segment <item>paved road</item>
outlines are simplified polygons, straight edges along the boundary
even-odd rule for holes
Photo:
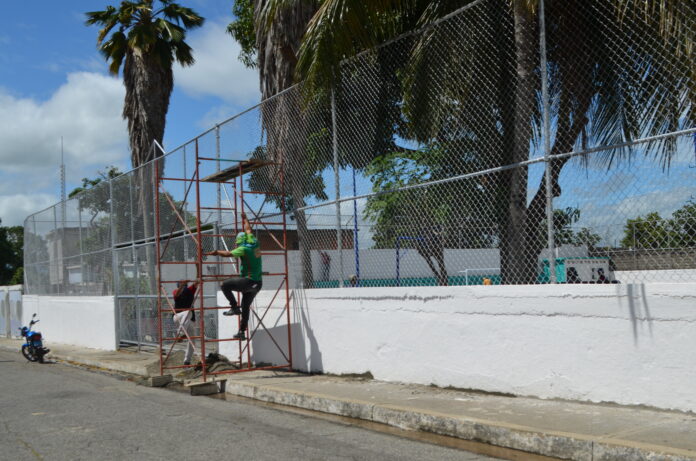
[[[33,364],[26,361],[21,355],[0,351],[0,460],[31,459],[60,460],[165,460],[232,459],[247,460],[468,460],[488,460],[492,458],[374,432],[349,425],[286,412],[249,403],[190,396],[180,392],[149,388],[113,377],[60,364]]]

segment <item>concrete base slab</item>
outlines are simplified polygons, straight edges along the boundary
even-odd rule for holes
[[[220,388],[216,382],[210,382],[206,383],[202,383],[189,386],[191,396],[208,395],[220,393]]]
[[[163,387],[172,382],[173,380],[172,375],[161,375],[159,376],[152,376],[148,378],[147,383],[149,387]]]
[[[184,383],[184,386],[189,388],[190,394],[194,396],[199,395],[210,395],[220,393],[226,391],[226,380],[203,381],[201,378],[193,380]]]

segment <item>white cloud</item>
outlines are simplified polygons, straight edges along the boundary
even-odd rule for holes
[[[246,68],[237,58],[241,48],[225,30],[225,24],[209,22],[200,30],[191,34],[187,41],[192,46],[196,62],[192,67],[183,68],[179,66],[175,66],[175,84],[189,94],[196,96],[216,96],[230,103],[241,106],[249,105],[259,101],[260,97],[258,74],[255,70]]]
[[[55,195],[41,193],[35,194],[17,194],[0,196],[0,216],[3,226],[23,225],[25,218],[29,215],[46,208],[56,203],[58,199]]]
[[[102,167],[107,164],[116,162],[128,155],[126,125],[121,116],[125,88],[119,79],[88,72],[68,73],[67,80],[47,101],[16,97],[0,88],[0,161],[5,172],[39,173],[49,168],[56,170],[59,160],[61,135],[64,139],[65,161],[71,171],[94,165]]]
[[[197,122],[197,126],[203,130],[206,130],[227,119],[239,112],[238,108],[228,105],[221,105],[212,108]]]

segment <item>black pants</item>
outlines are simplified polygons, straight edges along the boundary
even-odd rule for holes
[[[242,314],[241,318],[240,331],[244,331],[247,329],[251,305],[253,300],[262,287],[262,281],[255,281],[245,277],[234,277],[224,281],[221,285],[221,289],[224,295],[229,302],[231,307],[237,307],[237,301],[234,292],[242,292]]]

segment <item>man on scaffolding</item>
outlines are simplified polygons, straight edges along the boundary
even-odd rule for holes
[[[242,314],[239,331],[233,338],[245,341],[251,305],[253,300],[262,287],[262,262],[258,240],[253,234],[251,226],[246,214],[241,213],[243,231],[236,236],[236,248],[230,251],[217,250],[207,254],[212,256],[235,257],[240,259],[240,275],[226,280],[221,285],[221,290],[230,304],[230,309],[222,314],[229,316]],[[242,305],[240,310],[237,303],[235,292],[242,292]]]

